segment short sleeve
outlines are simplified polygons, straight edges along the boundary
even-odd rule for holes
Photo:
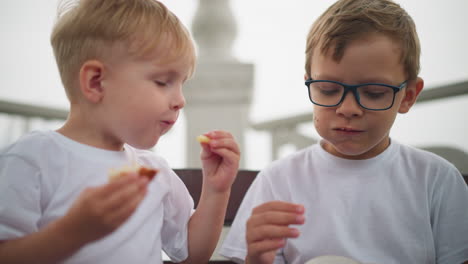
[[[176,172],[171,171],[171,189],[169,194],[166,198],[164,208],[164,216],[161,234],[162,240],[162,247],[165,253],[170,257],[172,261],[179,262],[185,260],[188,256],[188,223],[190,218],[194,211],[194,202],[185,185],[175,173]]]
[[[455,168],[439,178],[435,185],[437,188],[432,197],[431,210],[431,221],[436,249],[437,263],[461,263],[468,260],[468,189],[467,185],[458,171]]]
[[[0,240],[5,240],[17,238],[38,231],[38,223],[41,217],[40,190],[40,171],[35,165],[19,156],[6,154],[8,155],[0,155]]]
[[[273,195],[271,183],[266,176],[267,176],[265,172],[260,172],[250,186],[238,210],[234,220],[220,250],[220,255],[230,259],[238,263],[244,263],[247,254],[246,241],[246,223],[251,214],[252,210],[259,205],[269,201],[275,200],[275,196]],[[277,257],[276,256],[274,264],[284,263],[283,258]]]

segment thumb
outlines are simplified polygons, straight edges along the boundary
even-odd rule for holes
[[[201,144],[201,150],[200,157],[202,160],[207,159],[211,156],[213,152],[211,150],[209,145],[207,144]]]

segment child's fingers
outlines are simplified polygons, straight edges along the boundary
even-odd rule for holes
[[[237,167],[238,166],[238,162],[240,158],[240,155],[231,151],[231,150],[223,148],[218,148],[220,149],[212,149],[211,152],[214,153],[223,159],[223,161],[227,164],[232,164],[236,166]]]
[[[112,192],[108,193],[107,199],[105,199],[103,203],[103,207],[108,210],[113,210],[119,208],[124,204],[128,203],[128,201],[133,199],[139,195],[146,190],[146,187],[148,183],[148,178],[138,178],[140,179],[135,179],[129,182],[125,181],[122,183],[128,183],[124,185],[121,184],[117,185],[120,188],[111,188]]]
[[[251,217],[247,220],[247,233],[246,237],[248,242],[252,243],[258,241],[277,239],[294,238],[299,236],[299,231],[295,228],[288,227],[289,225],[298,224],[303,224],[305,219],[303,214],[304,210],[302,205],[295,204],[279,201],[271,201],[263,204],[253,209]]]
[[[285,240],[283,239],[267,239],[269,240],[264,240],[247,243],[249,255],[259,256],[259,255],[273,251],[275,251],[281,248],[285,245]]]
[[[227,132],[221,131],[213,131],[206,134],[210,136],[210,141],[206,143],[201,144],[202,148],[201,159],[205,160],[213,158],[213,154],[222,158],[227,161],[233,161],[234,166],[238,166],[237,162],[240,158],[240,150],[238,145],[235,141],[233,137]]]
[[[209,145],[213,148],[225,148],[230,149],[234,152],[239,153],[240,151],[239,147],[237,143],[234,139],[235,138],[218,138],[210,140]]]
[[[146,189],[142,191],[141,191],[135,195],[134,195],[128,199],[125,203],[122,203],[119,207],[112,211],[112,213],[109,218],[114,224],[115,225],[119,225],[122,223],[132,215],[134,211],[138,208],[138,206],[142,201],[146,195],[147,190]]]
[[[225,148],[229,149],[234,152],[239,154],[241,152],[240,151],[239,147],[234,138],[229,132],[220,130],[215,130],[217,131],[212,131],[208,133],[207,134],[210,139],[211,140],[207,143],[213,148]]]
[[[145,178],[141,178],[136,182],[132,182],[116,190],[112,193],[105,199],[101,201],[101,204],[98,208],[98,217],[102,220],[100,220],[105,226],[113,228],[117,228],[119,226],[135,211],[139,204],[145,196],[147,191],[146,187],[148,180]]]
[[[202,149],[201,154],[201,156],[200,156],[202,160],[210,158],[213,152],[211,151],[211,147],[207,144],[209,143],[204,143],[206,144],[201,144]]]
[[[218,146],[210,146],[209,149],[205,150],[202,151],[201,159],[204,160],[204,159],[208,159],[212,157],[213,153],[221,158],[225,159],[236,160],[240,159],[240,153],[238,149],[228,148],[230,147]]]
[[[303,214],[293,213],[289,212],[275,211],[266,211],[268,212],[263,212],[259,214],[252,214],[247,223],[253,226],[253,227],[260,226],[268,224],[275,225],[290,225],[295,224],[299,225],[304,223],[305,219]]]
[[[223,130],[214,130],[207,133],[206,134],[210,139],[227,138],[234,138],[232,134],[230,132]]]
[[[246,237],[248,242],[252,243],[258,241],[277,239],[294,238],[299,236],[299,231],[295,228],[288,227],[289,225],[298,224],[304,224],[304,209],[302,205],[279,201],[272,201],[263,204],[253,209],[251,217],[247,220],[247,233]]]
[[[75,234],[82,239],[88,241],[93,241],[108,234],[120,226],[132,213],[137,207],[145,195],[146,191],[147,179],[144,178],[139,180],[134,177],[126,175],[105,185],[97,187],[89,187],[83,191],[64,217],[66,225],[74,226],[76,230]]]
[[[114,180],[112,180],[107,184],[98,189],[98,194],[104,197],[108,197],[111,194],[125,186],[137,182],[140,178],[136,172],[131,172],[118,177]]]
[[[251,227],[247,227],[246,238],[248,243],[251,242],[273,239],[295,238],[299,236],[299,231],[295,228],[291,228],[287,226],[279,225],[261,225],[253,228]]]
[[[272,201],[261,204],[253,209],[252,214],[259,214],[264,212],[277,211],[295,213],[299,214],[303,214],[304,212],[304,206],[299,204],[289,203],[291,202],[277,201]]]

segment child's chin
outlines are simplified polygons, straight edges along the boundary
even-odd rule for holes
[[[368,159],[373,157],[373,155],[370,151],[366,150],[356,150],[352,149],[354,150],[345,150],[339,151],[341,157],[344,158],[354,160],[359,160]]]
[[[159,141],[159,137],[155,138],[150,141],[142,142],[134,142],[133,144],[131,143],[126,143],[133,147],[139,149],[150,149],[154,147],[158,142]]]
[[[357,160],[371,158],[367,156],[371,155],[367,149],[356,148],[350,147],[336,146],[331,148],[326,148],[327,151],[332,154],[339,157],[347,159]]]

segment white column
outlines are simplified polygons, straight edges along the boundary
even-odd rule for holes
[[[244,138],[244,132],[249,123],[248,118],[251,102],[253,79],[253,65],[239,62],[231,54],[232,45],[237,33],[236,25],[229,4],[229,0],[200,0],[199,5],[194,18],[192,30],[199,49],[199,62],[193,79],[188,82],[184,89],[187,102],[185,114],[187,119],[187,167],[201,167],[199,158],[200,148],[195,140],[197,135],[215,129],[224,129],[232,133],[237,140],[241,148],[241,152],[245,153]],[[241,159],[241,169],[245,160]]]

